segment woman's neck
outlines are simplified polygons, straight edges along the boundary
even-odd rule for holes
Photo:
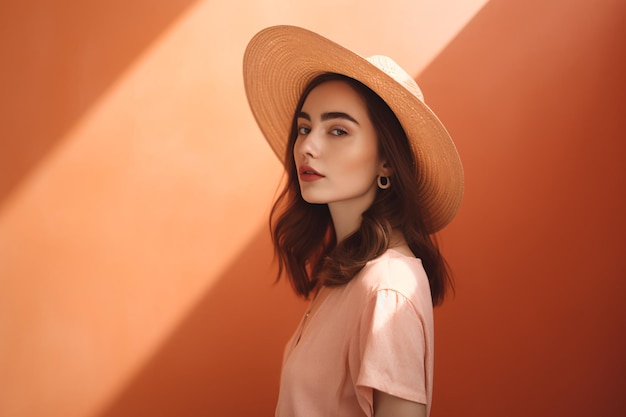
[[[357,200],[336,202],[328,204],[329,210],[335,231],[336,241],[338,243],[342,241],[347,237],[359,229],[362,221],[362,213],[366,211],[371,205],[374,199],[374,195],[370,198]]]
[[[352,213],[340,210],[333,210],[329,206],[335,232],[336,242],[338,243],[342,241],[347,237],[359,229],[362,219],[362,212],[358,213]]]

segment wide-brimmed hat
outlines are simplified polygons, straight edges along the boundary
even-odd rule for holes
[[[316,33],[299,27],[282,25],[267,28],[256,34],[249,43],[245,52],[243,69],[245,90],[253,114],[264,136],[280,160],[284,162],[286,148],[297,104],[306,86],[317,76],[323,73],[338,73],[358,80],[379,95],[393,111],[407,134],[417,165],[417,187],[431,233],[439,230],[448,224],[458,211],[463,195],[463,168],[456,148],[449,134],[437,117],[424,102],[422,93],[414,79],[387,56],[374,56],[367,59]]]

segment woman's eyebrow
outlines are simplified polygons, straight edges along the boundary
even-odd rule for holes
[[[301,111],[297,114],[297,117],[295,118],[303,118],[309,121],[311,121],[311,118],[308,113]]]
[[[321,121],[325,121],[333,119],[345,119],[350,121],[358,125],[359,125],[358,121],[348,114],[343,112],[326,112],[321,115]],[[311,121],[310,115],[305,112],[301,111],[297,114],[297,118],[302,118]]]
[[[323,121],[334,119],[345,119],[350,121],[358,125],[360,124],[353,118],[353,117],[346,113],[342,112],[328,112],[322,114],[321,119]]]

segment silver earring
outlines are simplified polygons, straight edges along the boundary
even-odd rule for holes
[[[377,184],[380,189],[387,189],[391,186],[391,182],[389,177],[379,175],[377,178]]]

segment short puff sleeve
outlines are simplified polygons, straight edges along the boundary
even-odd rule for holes
[[[350,374],[355,385],[358,402],[361,408],[367,416],[373,416],[373,389],[398,397],[423,404],[428,403],[425,356],[426,345],[423,316],[408,298],[394,290],[383,289],[377,291],[365,308],[359,325],[355,328],[356,333],[352,339],[349,359]]]

